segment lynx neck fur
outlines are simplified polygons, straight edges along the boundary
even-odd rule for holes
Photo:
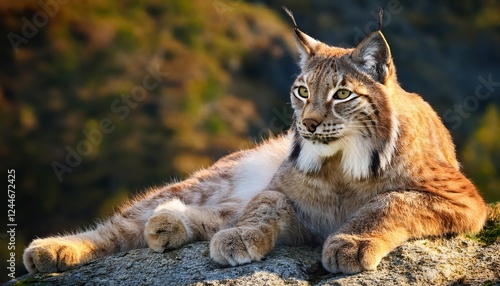
[[[210,255],[217,263],[234,266],[261,260],[278,244],[296,245],[323,244],[322,264],[330,272],[354,273],[374,269],[391,250],[411,238],[480,231],[485,221],[486,207],[476,188],[460,171],[451,137],[436,113],[419,95],[404,91],[399,85],[389,47],[381,31],[372,32],[356,48],[346,49],[327,45],[299,31],[292,17],[300,55],[299,65],[301,70],[291,88],[291,101],[294,112],[294,122],[288,134],[271,140],[253,149],[235,153],[221,159],[208,169],[197,172],[184,181],[152,190],[128,204],[106,221],[85,232],[33,240],[24,253],[24,263],[29,272],[48,272],[63,271],[100,257],[135,248],[149,247],[155,251],[167,251],[196,240],[210,240]]]

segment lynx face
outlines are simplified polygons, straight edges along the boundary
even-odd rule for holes
[[[339,65],[349,67],[349,59],[332,57],[319,62],[312,70],[302,73],[296,80],[292,88],[292,102],[295,110],[296,122],[296,127],[302,137],[314,143],[326,145],[350,136],[360,136],[366,138],[371,138],[381,134],[376,133],[380,130],[379,125],[384,123],[380,117],[381,111],[388,113],[385,95],[382,89],[370,82],[365,83],[356,78],[356,74],[349,73],[349,69],[338,70]]]
[[[319,169],[324,159],[342,151],[344,173],[355,178],[365,178],[378,173],[390,163],[398,131],[396,122],[386,90],[388,79],[395,72],[390,59],[389,48],[381,33],[373,33],[355,49],[346,49],[329,46],[313,39],[296,29],[296,33],[300,44],[301,58],[300,64],[302,71],[291,88],[291,100],[295,113],[295,129],[302,140],[296,140],[294,149],[298,167],[303,171],[314,172]]]

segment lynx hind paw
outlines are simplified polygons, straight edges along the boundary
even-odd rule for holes
[[[323,247],[322,261],[324,268],[333,273],[337,273],[352,274],[361,272],[367,270],[371,270],[375,269],[385,255],[383,248],[383,243],[377,239],[373,238],[362,238],[352,235],[339,234],[328,238]]]
[[[274,246],[274,243],[271,237],[267,237],[260,230],[252,228],[238,228],[223,229],[215,234],[210,243],[210,255],[213,260],[222,265],[228,265],[235,266],[249,263],[253,261],[260,261],[265,255],[271,251]]]
[[[165,210],[154,214],[153,214],[145,225],[145,238],[150,249],[157,252],[163,252],[166,250],[175,249],[180,247],[188,242],[191,235],[188,227],[183,221],[183,215],[181,214]]]
[[[65,271],[79,264],[80,264],[80,254],[76,245],[71,242],[56,238],[47,238],[45,239],[39,239],[32,242],[25,250],[23,256],[23,262],[28,271],[32,273],[39,272],[60,272]]]

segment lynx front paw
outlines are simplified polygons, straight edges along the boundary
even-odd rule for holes
[[[182,214],[178,214],[174,212],[166,211],[161,211],[150,217],[145,227],[145,237],[149,248],[157,252],[162,252],[169,249],[175,249],[185,244],[189,241],[190,234],[188,228],[182,220]]]
[[[23,256],[23,262],[28,271],[32,273],[39,272],[58,272],[65,271],[79,264],[80,262],[80,254],[76,245],[70,242],[55,238],[47,238],[33,241],[25,250]]]
[[[210,254],[212,259],[218,263],[224,265],[230,265],[234,266],[249,263],[253,261],[260,261],[265,255],[271,251],[274,246],[274,242],[271,236],[267,237],[260,230],[252,228],[243,228],[240,227],[236,228],[224,229],[215,234],[210,243]]]
[[[328,238],[323,247],[322,260],[324,268],[333,273],[339,273],[352,274],[367,270],[374,270],[385,254],[383,250],[383,246],[382,242],[374,238],[362,238],[352,235],[338,234]]]

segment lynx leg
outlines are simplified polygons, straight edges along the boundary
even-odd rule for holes
[[[210,253],[212,258],[218,263],[224,265],[230,265],[234,266],[260,260],[273,249],[277,241],[287,241],[287,233],[295,232],[295,236],[299,237],[297,233],[298,225],[292,204],[284,194],[273,191],[265,191],[252,199],[243,212],[242,216],[235,227],[221,230],[215,234],[210,243]]]
[[[56,272],[65,271],[78,265],[83,264],[97,258],[130,249],[144,247],[145,245],[141,232],[143,227],[143,223],[130,220],[126,220],[120,215],[116,215],[110,219],[96,228],[96,229],[73,235],[65,236],[52,237],[34,240],[25,250],[23,256],[23,261],[25,266],[30,273],[39,272]]]
[[[479,230],[484,222],[485,214],[480,207],[475,210],[473,206],[465,205],[453,200],[425,192],[409,191],[385,193],[375,198],[362,208],[348,223],[341,227],[340,231],[328,237],[323,247],[323,266],[328,270],[334,273],[340,272],[350,274],[375,269],[381,260],[385,256],[393,249],[410,238],[419,238],[429,236],[442,235],[448,233],[460,233]]]
[[[157,207],[152,215],[147,222],[145,227],[144,234],[148,245],[153,251],[162,252],[169,249],[175,249],[189,242],[200,240],[208,240],[219,230],[226,226],[236,214],[236,207],[237,203],[231,204],[232,203],[221,204],[217,206],[203,206],[187,205],[176,199],[175,199]]]
[[[172,195],[171,188],[179,188],[175,185],[171,185],[164,188],[152,192],[149,196],[134,202],[91,230],[76,234],[64,236],[58,236],[34,240],[25,250],[23,257],[23,261],[28,271],[33,272],[55,272],[64,271],[86,262],[118,252],[138,248],[146,247],[146,242],[144,238],[144,225],[153,212],[154,208],[162,201],[164,201]]]

